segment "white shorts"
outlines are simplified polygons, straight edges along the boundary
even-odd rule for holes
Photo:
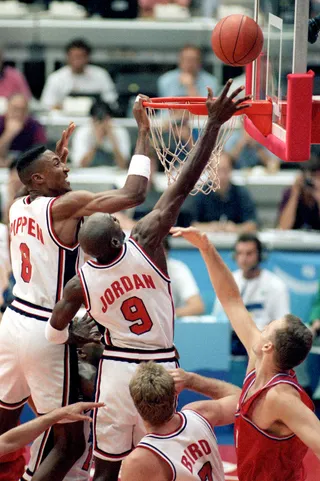
[[[175,369],[178,365],[174,349],[170,350],[148,351],[140,351],[128,349],[124,350],[109,346],[104,352],[99,365],[96,390],[96,401],[104,402],[106,407],[100,408],[94,413],[93,430],[93,455],[99,458],[111,461],[118,461],[124,459],[139,442],[146,433],[143,422],[135,407],[129,391],[129,383],[139,364],[144,361],[152,360],[160,363],[167,369]],[[155,351],[160,354],[154,356]]]
[[[53,430],[50,428],[38,437],[33,443],[31,447],[30,458],[28,465],[21,481],[31,481],[32,477],[41,464],[45,457],[52,448],[54,443],[53,436]],[[91,425],[90,421],[84,421],[84,433],[86,441],[86,448],[83,454],[76,462],[64,478],[64,481],[90,481],[90,473],[92,465],[92,445],[90,441]]]
[[[76,379],[78,374],[76,350],[72,346],[64,345],[55,345],[48,342],[45,337],[45,330],[46,322],[16,312],[7,307],[0,324],[0,407],[7,409],[15,409],[25,404],[31,395],[38,413],[43,414],[62,406],[77,401],[77,391],[78,383]]]

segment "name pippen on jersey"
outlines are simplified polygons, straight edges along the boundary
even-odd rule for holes
[[[44,245],[43,233],[42,230],[36,221],[32,218],[23,216],[24,217],[19,217],[13,221],[10,225],[10,235],[15,236],[18,234],[27,234],[31,236],[36,238]]]
[[[202,439],[203,440],[199,440],[195,443],[190,444],[183,452],[185,452],[181,459],[181,464],[185,466],[192,474],[193,472],[193,466],[198,459],[202,457],[211,453],[211,449],[209,444],[206,440]]]
[[[111,306],[117,298],[118,299],[125,294],[133,290],[146,289],[157,289],[151,275],[147,274],[137,275],[139,274],[134,274],[130,276],[122,276],[118,281],[114,281],[104,292],[104,294],[100,297],[102,304],[102,312],[105,313],[110,305]]]

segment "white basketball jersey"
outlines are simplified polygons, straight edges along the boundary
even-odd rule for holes
[[[158,269],[138,244],[131,237],[124,245],[118,258],[108,265],[102,265],[92,260],[85,263],[79,272],[85,294],[87,311],[98,323],[107,328],[105,334],[105,344],[124,348],[130,348],[151,349],[172,348],[173,342],[173,331],[174,309],[171,294],[170,279]]]
[[[10,246],[13,274],[16,282],[13,291],[15,299],[10,307],[14,310],[37,317],[39,309],[44,312],[49,312],[44,317],[48,318],[56,302],[61,299],[64,285],[78,272],[80,251],[79,244],[69,247],[62,244],[55,234],[53,229],[51,211],[52,205],[56,198],[38,197],[33,201],[27,196],[16,201],[10,208]]]
[[[149,434],[143,437],[137,446],[148,449],[152,451],[163,459],[169,466],[172,471],[172,479],[176,481],[224,481],[225,477],[216,439],[212,429],[208,422],[200,415],[194,411],[190,410],[185,410],[178,413],[181,418],[181,425],[175,432],[165,435]]]

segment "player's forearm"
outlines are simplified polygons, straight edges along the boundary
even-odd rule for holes
[[[223,398],[227,396],[238,394],[242,391],[240,388],[234,385],[213,378],[209,378],[193,373],[188,373],[188,381],[186,387],[188,389],[199,393],[209,397],[213,399],[219,399]]]
[[[149,154],[150,143],[149,138],[149,129],[145,127],[141,127],[138,131],[138,135],[135,148],[135,152],[134,153],[138,155],[143,155],[148,156]]]
[[[210,280],[218,298],[224,308],[227,302],[229,302],[234,299],[237,300],[241,300],[240,293],[231,271],[227,267],[216,249],[210,242],[208,248],[204,250],[199,250],[205,262],[209,274]]]
[[[59,410],[56,410],[43,416],[41,416],[31,421],[21,425],[0,436],[0,456],[13,452],[23,447],[31,442],[39,436],[43,432],[61,419],[61,417],[59,414]]]

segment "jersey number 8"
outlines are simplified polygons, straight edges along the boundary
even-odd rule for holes
[[[32,273],[32,266],[30,260],[30,250],[26,243],[21,243],[20,245],[21,261],[21,278],[22,278],[24,282],[29,283],[31,279]]]

